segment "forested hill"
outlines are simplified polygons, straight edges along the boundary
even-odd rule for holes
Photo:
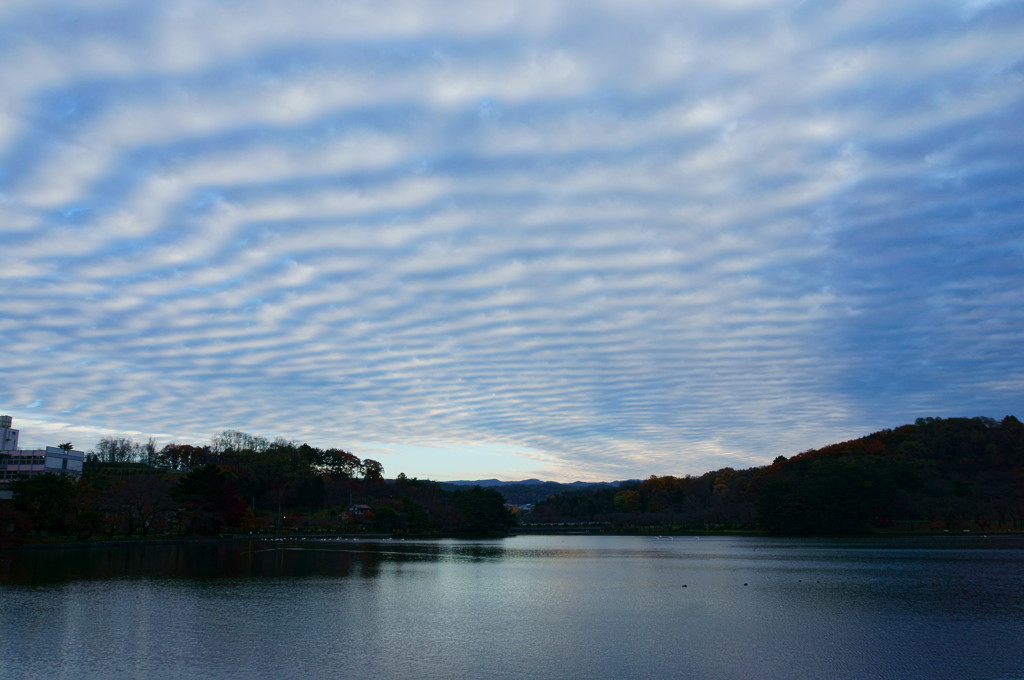
[[[846,534],[873,531],[1024,531],[1024,425],[1014,416],[998,421],[987,418],[921,418],[917,422],[789,457],[779,456],[771,465],[743,470],[726,468],[695,477],[655,477],[610,488],[553,496],[535,507],[531,520],[535,522],[590,521],[608,522],[622,530],[687,531],[697,530],[758,529],[781,534]]]

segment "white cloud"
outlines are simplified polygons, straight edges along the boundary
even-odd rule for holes
[[[364,444],[393,472],[427,476],[543,476],[592,479],[701,472],[726,465],[741,467],[926,415],[1013,410],[1012,374],[1021,335],[1020,276],[1011,254],[1021,251],[1014,230],[1022,164],[1010,153],[1023,107],[1017,67],[1019,21],[985,22],[1000,7],[954,2],[783,4],[766,2],[536,3],[299,3],[204,3],[177,0],[152,7],[95,6],[89,31],[39,30],[59,1],[0,14],[0,27],[13,36],[0,77],[0,229],[5,255],[0,351],[10,359],[0,401],[16,418],[33,402],[31,428],[67,440],[128,431],[185,439],[235,427],[331,445]],[[264,432],[270,411],[281,431]]]

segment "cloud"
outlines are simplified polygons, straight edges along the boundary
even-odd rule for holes
[[[1,352],[7,358],[0,407],[48,438],[94,440],[103,433],[151,433],[170,440],[201,440],[227,428],[336,446],[366,446],[394,473],[439,477],[545,475],[560,479],[609,479],[747,466],[926,415],[1006,415],[1018,402],[1022,331],[1019,124],[1022,115],[1019,6],[1010,2],[669,3],[433,3],[246,2],[75,5],[57,1],[7,5],[0,15],[5,69],[0,75]]]

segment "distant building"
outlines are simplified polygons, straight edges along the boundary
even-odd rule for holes
[[[81,475],[85,456],[84,452],[73,450],[66,450],[56,447],[48,447],[44,449],[24,450],[18,448],[19,431],[12,428],[13,418],[8,415],[0,415],[0,499],[10,499],[12,495],[10,488],[10,481],[24,476],[28,477],[49,472],[77,477]]]

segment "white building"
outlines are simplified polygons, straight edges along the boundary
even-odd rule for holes
[[[77,477],[81,475],[85,456],[84,452],[73,450],[66,450],[56,447],[48,447],[44,449],[22,450],[18,448],[19,431],[12,428],[12,417],[8,415],[0,415],[0,499],[11,499],[10,482],[22,476],[31,476],[48,472]]]

